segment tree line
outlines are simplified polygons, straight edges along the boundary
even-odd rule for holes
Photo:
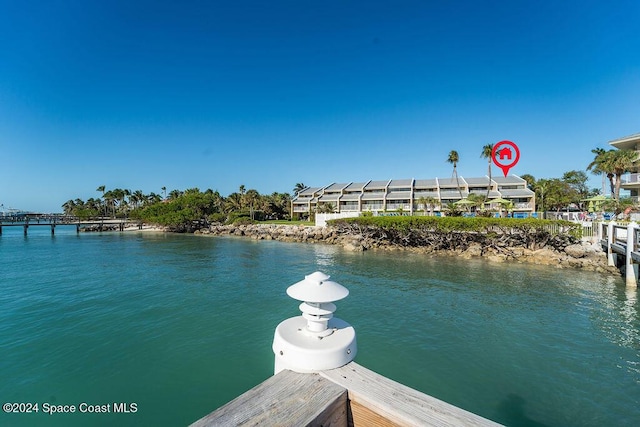
[[[242,184],[237,191],[224,197],[217,191],[209,189],[203,192],[196,188],[166,192],[166,188],[162,187],[163,195],[152,192],[146,195],[140,190],[133,191],[118,188],[107,191],[104,185],[95,189],[102,195],[95,198],[69,200],[62,205],[65,214],[75,216],[81,219],[110,218],[127,218],[178,228],[188,226],[194,221],[215,222],[227,222],[242,218],[249,220],[284,220],[289,219],[291,195],[287,193],[260,194],[256,189],[247,189]]]
[[[536,193],[537,211],[559,211],[572,205],[585,210],[587,204],[584,200],[599,195],[605,195],[607,183],[612,197],[602,202],[602,208],[619,213],[628,208],[638,208],[638,201],[627,197],[621,197],[620,192],[623,181],[622,177],[627,173],[636,171],[640,155],[636,150],[596,148],[590,151],[595,155],[593,161],[586,167],[586,171],[579,170],[566,171],[561,178],[548,178],[536,179],[532,174],[524,174],[520,177],[526,180],[529,188]],[[459,153],[455,150],[451,150],[446,161],[453,165],[452,178],[456,180],[461,199],[462,194],[458,179],[457,168],[460,158]],[[481,150],[480,157],[488,160],[488,178],[492,177],[492,158],[493,144],[485,144]],[[588,176],[587,171],[602,177],[602,188],[587,188]],[[489,199],[489,187],[485,198],[475,194],[469,196],[470,201],[475,202],[480,207]],[[423,206],[432,206],[435,200],[424,200]]]
[[[250,221],[267,219],[282,220],[290,219],[290,204],[292,197],[289,193],[274,193],[265,195],[241,185],[238,190],[225,197],[210,189],[202,192],[197,188],[167,191],[166,187],[161,187],[162,195],[153,192],[146,194],[139,190],[134,191],[118,188],[109,190],[103,185],[95,189],[101,196],[94,198],[69,200],[62,205],[65,214],[85,219],[96,218],[129,218],[171,226],[177,226],[195,221],[228,222],[243,218]],[[537,211],[562,210],[572,205],[584,210],[587,205],[584,200],[600,194],[604,196],[607,183],[612,196],[601,205],[605,210],[619,213],[630,207],[637,207],[637,201],[620,195],[623,175],[635,170],[639,154],[633,150],[625,150],[596,148],[590,151],[595,155],[593,160],[585,169],[602,177],[602,189],[587,188],[588,176],[585,171],[573,170],[564,173],[562,177],[537,179],[531,174],[520,175],[527,182],[530,189],[536,193]],[[452,177],[458,184],[461,200],[462,194],[457,172],[460,157],[457,151],[451,150],[446,160],[453,166]],[[492,156],[493,144],[486,144],[481,148],[480,157],[488,160],[488,177],[492,176]],[[489,197],[489,186],[486,195],[472,194],[467,199],[482,208]],[[438,201],[429,197],[418,201],[425,210],[432,210]],[[332,211],[336,208],[330,204],[319,204],[316,208],[317,212]],[[292,191],[294,195],[306,188],[305,184],[297,183]],[[452,212],[457,207],[451,205]]]

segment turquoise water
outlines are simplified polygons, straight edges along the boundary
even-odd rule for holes
[[[285,294],[286,287],[316,270],[324,271],[352,291],[349,297],[339,302],[337,315],[355,326],[358,337],[358,363],[407,385],[494,420],[511,426],[585,426],[636,425],[640,417],[640,312],[637,291],[627,291],[621,278],[581,272],[514,264],[493,264],[449,258],[433,258],[407,253],[350,253],[333,246],[251,241],[246,239],[134,233],[76,234],[73,227],[58,227],[53,238],[49,229],[33,227],[25,239],[20,227],[5,227],[0,238],[0,402],[39,403],[38,414],[0,414],[0,425],[22,426],[35,425],[77,426],[92,425],[187,425],[270,376],[274,367],[271,343],[275,327],[281,320],[298,314],[297,303]],[[43,414],[43,404],[79,406],[82,402],[94,405],[135,404],[135,412]]]

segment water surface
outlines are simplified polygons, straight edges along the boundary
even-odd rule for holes
[[[271,343],[275,326],[285,318],[298,315],[298,303],[285,294],[286,287],[319,269],[350,289],[350,297],[338,303],[337,315],[356,327],[359,351],[356,362],[405,384],[493,420],[513,426],[578,426],[633,425],[640,419],[640,327],[637,291],[628,291],[619,277],[519,264],[499,264],[394,252],[349,253],[333,246],[132,232],[76,235],[74,227],[58,227],[54,238],[48,229],[31,228],[26,238],[19,227],[6,227],[0,237],[0,401],[77,405],[81,404],[136,403],[137,411],[132,414],[0,414],[0,425],[186,425],[269,377],[274,369]]]

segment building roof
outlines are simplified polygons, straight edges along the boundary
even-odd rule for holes
[[[363,193],[362,196],[362,200],[383,200],[384,198],[385,193],[380,192],[378,193]]]
[[[458,187],[458,186],[462,188],[466,185],[466,181],[463,177],[459,176],[458,178],[458,182],[457,183],[455,178],[438,178],[438,182],[440,187],[454,187],[454,188]]]
[[[356,201],[360,199],[361,193],[351,193],[349,194],[344,194],[340,199],[340,201]]]
[[[341,194],[335,193],[333,194],[325,194],[319,197],[318,201],[321,202],[335,202],[340,198]]]
[[[436,179],[421,179],[419,180],[415,180],[414,184],[414,188],[417,189],[424,189],[437,188],[438,184]]]
[[[440,193],[440,198],[443,199],[460,199],[460,192],[457,190],[441,190]],[[462,190],[462,196],[463,198],[468,196],[468,192]]]
[[[526,181],[518,176],[514,175],[508,175],[507,177],[501,176],[497,176],[492,178],[497,184],[502,185],[513,185],[526,183]]]
[[[411,188],[413,183],[413,179],[399,179],[397,180],[391,180],[389,183],[389,188]]]
[[[389,200],[402,200],[407,199],[407,200],[411,198],[411,191],[391,191],[387,193],[387,195],[386,199]]]
[[[345,188],[350,184],[348,183],[334,183],[327,187],[326,187],[324,191],[327,192],[333,192],[340,191]]]
[[[324,187],[309,187],[299,192],[297,196],[300,197],[310,197],[312,196],[319,191]]]
[[[465,178],[465,180],[470,186],[473,185],[482,185],[486,186],[489,184],[489,180],[488,176],[483,176],[485,177],[473,178]]]
[[[636,145],[640,143],[640,132],[635,134],[631,135],[613,140],[608,143],[618,149],[636,149]]]
[[[345,192],[349,192],[362,191],[363,187],[367,184],[366,182],[354,183],[353,182],[348,185],[348,186],[344,188]]]
[[[385,189],[390,181],[370,181],[365,185],[364,189],[367,190],[378,189],[382,190]]]

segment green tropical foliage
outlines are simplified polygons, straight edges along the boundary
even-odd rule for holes
[[[242,218],[249,220],[289,220],[291,196],[286,193],[275,192],[269,195],[263,195],[254,189],[246,189],[240,185],[240,193],[233,193],[225,198],[216,191],[209,189],[203,192],[197,188],[170,191],[165,198],[155,193],[145,194],[141,190],[115,189],[107,190],[103,185],[96,190],[103,193],[103,197],[96,199],[92,198],[86,201],[80,199],[70,200],[61,205],[65,214],[75,216],[81,219],[114,218],[128,218],[148,223],[153,223],[169,227],[177,231],[184,231],[211,223],[230,223]],[[166,186],[161,189],[166,193]]]

